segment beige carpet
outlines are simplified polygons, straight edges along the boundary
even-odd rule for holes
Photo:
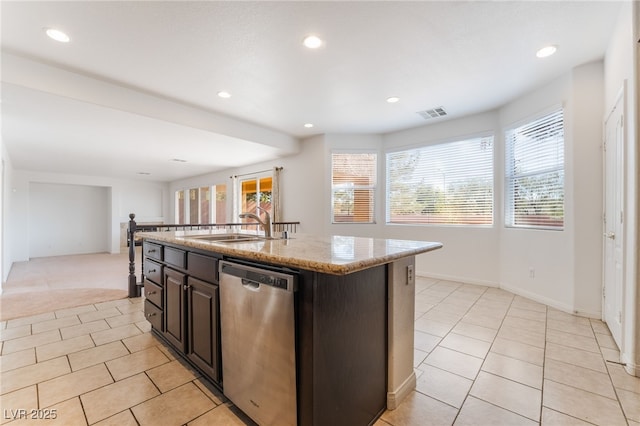
[[[0,321],[35,315],[73,307],[91,304],[123,298],[127,297],[127,291],[122,290],[77,288],[75,289],[68,289],[52,290],[24,293],[17,293],[4,295],[0,296]]]
[[[23,262],[15,262],[12,266],[7,280],[2,286],[2,295],[0,295],[0,321],[50,312],[62,309],[124,298],[128,296],[128,254],[95,253],[91,254],[47,257],[43,258],[36,258]],[[140,252],[138,247],[136,257],[137,262],[136,269],[140,270]]]

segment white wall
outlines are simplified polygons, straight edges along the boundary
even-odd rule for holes
[[[29,258],[78,254],[109,252],[109,194],[106,187],[99,187],[83,185],[53,184],[32,182],[29,186]]]
[[[638,122],[640,118],[640,110],[638,106],[638,91],[640,87],[639,57],[637,41],[640,37],[640,8],[637,2],[629,2],[622,5],[619,17],[607,48],[604,62],[605,80],[604,84],[605,114],[611,110],[622,87],[626,85],[625,119],[626,135],[625,145],[626,165],[625,175],[626,187],[625,197],[626,201],[625,208],[627,219],[625,226],[625,257],[626,269],[624,275],[624,297],[625,301],[621,355],[621,361],[627,364],[627,371],[640,377],[640,296],[638,272],[638,251],[637,244],[640,237],[638,223],[638,184],[640,171],[638,167]]]
[[[443,242],[444,247],[437,251],[417,256],[416,263],[416,274],[440,278],[493,286],[499,286],[498,254],[499,249],[497,228],[501,226],[502,220],[500,213],[501,199],[495,196],[494,227],[439,226],[429,225],[388,225],[384,227],[382,236],[386,238],[413,239]],[[498,124],[498,116],[496,111],[484,113],[384,135],[383,142],[385,151],[437,143],[449,140],[459,140],[482,133],[495,132],[496,136],[494,143],[494,162],[498,167],[499,158],[500,134],[496,131]],[[494,183],[496,194],[501,189],[501,182],[497,177]],[[384,212],[379,221],[385,222]]]
[[[573,280],[574,284],[573,309],[580,314],[595,316],[601,311],[602,301],[601,292],[603,271],[602,267],[603,203],[603,151],[602,146],[604,103],[604,65],[601,61],[575,68],[572,74],[573,81],[571,98],[573,103],[572,110],[572,145],[571,166],[573,170],[572,195],[573,201],[570,212],[572,217],[574,262],[573,267]]]
[[[573,135],[572,130],[571,75],[566,75],[522,97],[500,109],[500,129],[507,128],[533,117],[548,109],[558,105],[564,105],[565,133],[565,226],[563,231],[536,230],[500,227],[500,281],[501,287],[562,309],[572,311],[573,293],[573,242],[574,224],[572,219],[573,181],[572,169]],[[501,180],[504,176],[504,160],[499,165]],[[530,268],[534,268],[534,278],[530,278]]]
[[[11,186],[13,170],[11,161],[6,151],[6,147],[1,142],[1,137],[0,135],[1,155],[2,166],[4,167],[3,174],[0,179],[2,179],[1,186],[2,195],[0,203],[0,230],[1,236],[0,250],[1,254],[0,259],[0,282],[5,282],[8,276],[11,264],[10,251],[10,247],[6,242],[13,232],[13,228],[9,226],[11,210],[11,197],[7,196],[11,193]],[[0,283],[0,293],[2,288]]]
[[[143,222],[167,222],[169,208],[168,183],[128,180],[120,180],[111,178],[92,176],[85,176],[13,170],[10,175],[11,183],[11,189],[5,192],[5,201],[11,205],[11,212],[6,221],[6,229],[12,229],[11,235],[5,235],[6,262],[5,266],[10,267],[12,262],[29,260],[31,234],[37,231],[30,228],[30,217],[34,214],[30,205],[30,188],[33,183],[60,185],[75,185],[104,188],[107,193],[106,214],[103,219],[102,227],[108,233],[107,251],[114,253],[120,253],[120,234],[121,224],[129,221],[128,215],[133,212],[137,214],[136,220]],[[69,241],[60,243],[66,245]]]

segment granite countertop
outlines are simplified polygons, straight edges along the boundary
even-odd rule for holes
[[[167,231],[165,232],[142,232],[138,234],[141,238],[180,245],[230,256],[239,257],[255,261],[338,275],[343,275],[394,261],[401,258],[427,252],[441,248],[443,243],[435,242],[343,236],[319,236],[296,233],[290,235],[289,239],[278,239],[224,243],[199,239],[203,236],[228,233],[228,231]],[[243,231],[242,234],[260,235],[249,231]]]

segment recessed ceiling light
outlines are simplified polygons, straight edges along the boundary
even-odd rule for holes
[[[386,99],[386,102],[391,103],[396,103],[401,99],[398,97],[393,96]]]
[[[45,28],[45,33],[46,31],[47,36],[56,41],[66,43],[70,41],[70,37],[65,33],[59,30],[51,28]]]
[[[303,127],[308,128],[312,128],[315,126],[311,123],[307,123],[303,125],[305,126]]]
[[[304,46],[311,49],[316,49],[322,46],[323,42],[320,38],[314,35],[309,35],[304,38],[303,41]]]
[[[553,45],[543,47],[536,52],[536,56],[539,58],[543,58],[548,57],[554,54],[557,50],[557,46]]]
[[[231,97],[231,94],[229,92],[223,91],[219,91],[217,94],[219,97],[224,98],[226,99]]]

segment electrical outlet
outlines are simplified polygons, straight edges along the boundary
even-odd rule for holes
[[[529,278],[535,278],[535,268],[533,267],[529,267]]]
[[[414,267],[413,265],[409,265],[408,264],[406,274],[407,272],[407,280],[406,285],[413,283],[414,279]]]

